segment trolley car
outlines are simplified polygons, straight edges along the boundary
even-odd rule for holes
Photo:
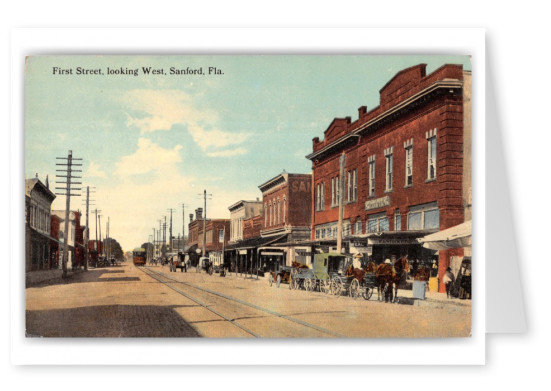
[[[146,250],[143,248],[135,248],[133,251],[133,262],[135,266],[144,266],[146,263]]]

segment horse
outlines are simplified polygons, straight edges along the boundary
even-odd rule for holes
[[[394,302],[397,298],[398,287],[404,285],[406,280],[407,274],[411,270],[406,256],[395,261],[394,266],[386,263],[379,265],[376,270],[376,282],[378,290],[378,299],[382,302],[382,294],[384,291],[385,302]]]

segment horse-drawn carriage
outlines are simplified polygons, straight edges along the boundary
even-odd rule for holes
[[[343,293],[349,294],[352,297],[356,298],[362,296],[367,300],[372,296],[374,285],[374,276],[368,276],[365,270],[358,268],[354,268],[352,258],[338,253],[323,253],[314,255],[314,269],[307,272],[293,274],[293,279],[297,281],[291,284],[298,288],[302,287],[308,291],[318,291],[339,296]]]
[[[305,265],[301,264],[297,262],[293,262],[292,266],[280,266],[278,270],[269,272],[268,278],[270,286],[271,286],[275,283],[278,288],[282,282],[289,284],[289,289],[297,289],[296,281],[294,277],[295,276],[305,270],[311,270]]]

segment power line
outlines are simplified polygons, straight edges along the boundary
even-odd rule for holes
[[[82,182],[74,182],[73,179],[82,177],[72,175],[72,172],[80,172],[82,171],[73,169],[73,166],[82,166],[82,164],[72,162],[75,161],[82,161],[82,158],[73,158],[72,154],[72,150],[69,150],[67,158],[63,157],[57,157],[55,159],[66,160],[66,163],[56,163],[56,166],[65,166],[68,168],[56,170],[58,172],[65,172],[65,175],[56,175],[56,177],[65,178],[65,181],[56,181],[56,183],[65,184],[66,187],[56,187],[56,189],[62,190],[66,193],[55,193],[58,195],[66,195],[65,225],[64,230],[64,248],[62,264],[62,271],[63,269],[62,278],[67,278],[68,239],[69,227],[70,201],[70,197],[80,196],[80,194],[72,194],[71,191],[76,190],[80,191],[81,188],[70,186],[75,185],[82,184]]]

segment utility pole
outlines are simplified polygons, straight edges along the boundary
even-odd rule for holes
[[[102,215],[98,215],[99,227],[99,239],[102,244],[101,249],[101,256],[103,256],[104,250],[103,240],[101,232],[101,219]]]
[[[86,234],[84,239],[85,245],[85,268],[86,272],[88,270],[89,256],[89,244],[88,246],[90,235],[89,216],[90,196],[89,198],[90,190],[90,186],[87,186],[86,195]]]
[[[163,255],[162,254],[161,239],[162,241],[162,219],[157,221],[159,221],[158,239],[159,252],[159,256]]]
[[[96,251],[99,250],[98,239],[98,213],[100,213],[103,211],[96,209],[94,210],[95,216],[95,243]]]
[[[171,208],[170,209],[166,210],[170,212],[170,216],[169,241],[169,247],[171,253],[173,251],[172,242],[172,212],[176,210]]]
[[[155,253],[155,228],[153,228],[153,237],[152,235],[153,240],[152,241],[153,245],[152,254],[152,258],[155,258],[156,254]]]
[[[106,229],[106,238],[105,242],[109,244],[108,245],[106,252],[107,259],[110,259],[111,257],[111,250],[110,231],[110,218],[108,215],[108,219]]]
[[[212,196],[212,194],[207,194],[205,189],[203,194],[204,202],[204,208],[203,227],[203,240],[202,257],[206,257],[206,225],[207,211],[206,206],[207,196]]]
[[[67,175],[55,175],[58,177],[66,178],[66,181],[56,181],[56,183],[66,184],[66,187],[56,187],[56,189],[65,190],[65,193],[55,193],[58,195],[66,195],[65,225],[64,230],[64,248],[62,264],[62,278],[67,278],[68,239],[69,227],[70,205],[70,196],[80,196],[80,194],[72,194],[70,190],[82,190],[79,188],[75,188],[71,189],[71,185],[76,184],[82,184],[82,182],[72,182],[72,178],[80,178],[82,177],[72,175],[72,172],[80,172],[83,170],[73,170],[72,166],[82,166],[82,164],[73,163],[73,160],[82,161],[82,159],[72,157],[72,150],[69,150],[67,158],[63,158],[57,157],[56,159],[68,160],[66,163],[56,163],[56,166],[66,166],[66,170],[55,170],[58,171],[65,172]]]
[[[346,157],[344,151],[339,158],[339,172],[338,195],[338,203],[339,207],[338,220],[337,246],[337,251],[340,255],[341,253],[342,246],[343,228],[344,201],[344,181],[345,169]]]
[[[182,230],[182,252],[185,252],[185,204],[181,203],[183,215]]]

